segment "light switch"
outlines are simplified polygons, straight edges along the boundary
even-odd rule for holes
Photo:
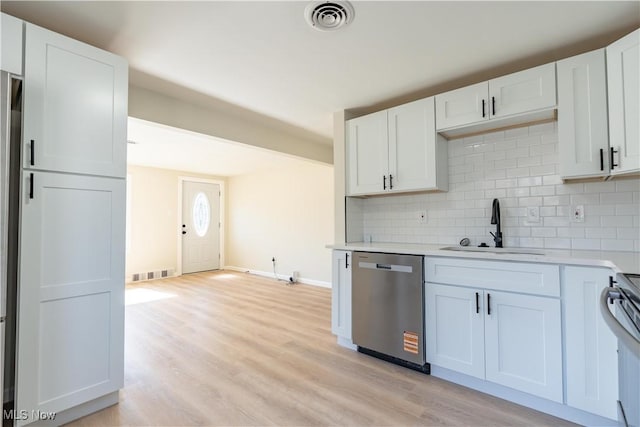
[[[427,215],[427,211],[423,210],[424,211],[418,211],[416,216],[417,216],[418,221],[420,224],[424,224],[428,222]]]
[[[584,222],[584,205],[576,205],[572,207],[572,217],[574,222]]]

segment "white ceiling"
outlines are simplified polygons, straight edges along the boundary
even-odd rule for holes
[[[307,26],[303,14],[308,1],[248,1],[152,2],[127,1],[105,2],[2,2],[0,6],[3,11],[50,29],[122,55],[128,59],[133,83],[161,91],[167,90],[167,82],[193,90],[317,134],[320,140],[331,144],[333,112],[345,109],[363,108],[440,86],[452,85],[482,76],[533,66],[599,46],[640,25],[640,2],[510,2],[354,1],[355,18],[352,24],[339,32],[319,32]],[[129,162],[133,164],[229,176],[286,166],[299,160],[235,143],[130,118],[128,138],[139,143],[128,147]]]
[[[128,164],[177,170],[222,176],[232,176],[288,167],[297,164],[305,160],[242,144],[142,120],[133,118],[128,118],[128,139],[134,143],[127,144]]]
[[[332,113],[343,109],[364,108],[390,100],[506,70],[513,71],[557,59],[568,52],[577,53],[596,47],[640,26],[640,2],[589,1],[585,2],[519,2],[354,1],[355,19],[351,25],[338,32],[319,32],[309,27],[302,16],[308,1],[249,1],[151,2],[129,1],[107,2],[11,2],[2,0],[2,11],[125,56],[138,76],[151,75],[313,132],[330,144],[332,135]]]

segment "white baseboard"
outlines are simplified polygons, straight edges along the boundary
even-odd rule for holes
[[[530,408],[582,425],[597,426],[614,426],[618,425],[616,421],[570,407],[561,403],[555,402],[494,383],[493,383],[433,365],[431,365],[431,375],[454,383],[459,384],[484,393]]]
[[[226,266],[222,269],[228,270],[242,272],[270,278],[275,280],[274,272],[268,272],[257,270],[253,270],[248,268],[244,268],[235,266]],[[325,288],[331,288],[331,283],[314,279],[299,277],[296,282]],[[288,282],[290,276],[282,274],[278,274],[277,278],[286,282]]]

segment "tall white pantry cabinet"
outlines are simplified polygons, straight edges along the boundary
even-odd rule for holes
[[[126,147],[128,64],[123,58],[27,23],[24,27],[24,110],[22,152],[20,250],[18,294],[16,392],[15,410],[27,410],[28,419],[16,419],[16,426],[26,425],[36,421],[33,411],[62,413],[55,423],[64,422],[65,410],[73,418],[116,402],[118,390],[124,385],[124,302]]]

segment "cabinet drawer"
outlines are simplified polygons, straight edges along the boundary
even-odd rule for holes
[[[555,265],[481,260],[473,260],[454,258],[426,258],[425,271],[426,282],[459,285],[540,295],[560,297],[559,266]]]

